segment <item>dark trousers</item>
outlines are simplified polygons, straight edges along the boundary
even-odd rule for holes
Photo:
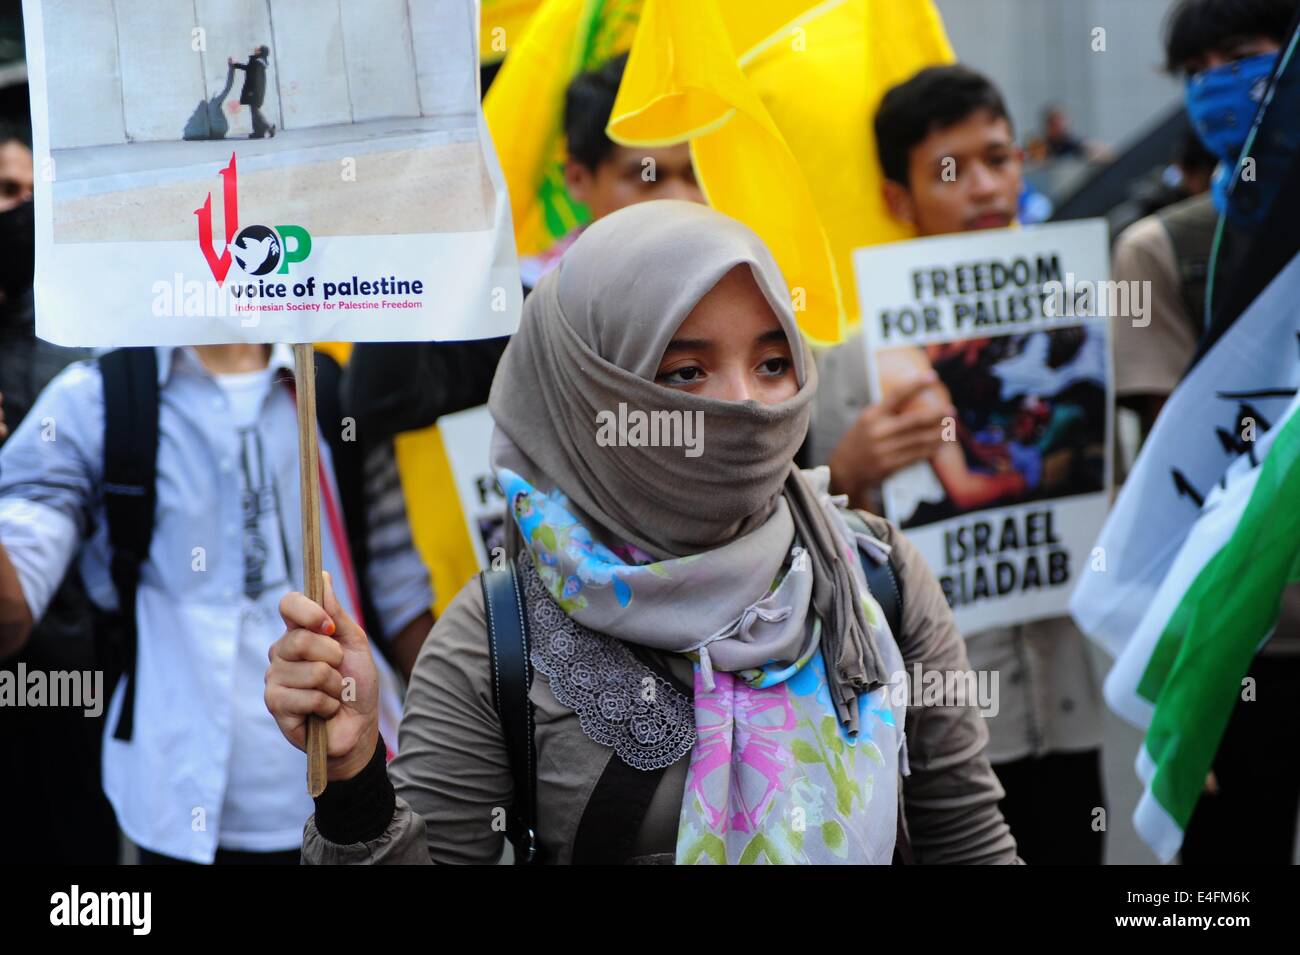
[[[213,865],[298,865],[300,861],[300,849],[275,852],[246,852],[218,848]],[[139,853],[141,865],[192,865],[193,863],[140,848]]]
[[[1105,831],[1095,810],[1106,808],[1102,776],[1101,750],[1093,749],[1074,753],[1056,753],[993,765],[993,769],[1006,793],[999,807],[1017,843],[1018,854],[1028,865],[1100,865],[1104,862]]]
[[[1238,700],[1213,764],[1217,793],[1203,793],[1186,829],[1180,858],[1184,865],[1261,864],[1289,865],[1293,862],[1300,804],[1300,763],[1295,754],[1296,705],[1300,697],[1300,657],[1268,657],[1257,656],[1248,674],[1255,679],[1255,700]]]
[[[4,707],[0,708],[0,865],[40,863],[59,865],[117,865],[120,853],[118,826],[114,813],[101,787],[101,743],[106,714],[88,717],[83,707]],[[91,638],[89,605],[76,574],[70,572],[24,650],[1,667],[15,680],[20,662],[32,671],[105,670]],[[104,671],[103,692],[110,697],[117,677]]]
[[[119,860],[119,837],[115,815],[100,786],[100,741],[105,717],[87,718],[81,709],[46,707],[1,707],[0,712],[0,824],[0,865],[28,864],[36,860],[48,865],[115,865]],[[106,693],[113,683],[105,681]]]
[[[262,112],[259,105],[250,105],[250,109],[252,121],[253,131],[249,138],[264,138],[269,130],[270,126]]]

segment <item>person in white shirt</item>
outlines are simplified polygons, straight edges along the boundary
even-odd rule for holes
[[[303,820],[311,813],[303,755],[284,746],[262,700],[267,652],[281,631],[277,606],[282,593],[301,586],[302,574],[297,433],[291,350],[286,346],[230,345],[157,349],[159,409],[155,523],[148,559],[142,564],[136,603],[137,636],[134,723],[129,742],[113,737],[126,693],[120,680],[108,704],[103,760],[105,789],[124,831],[148,862],[297,862]],[[52,381],[0,453],[0,660],[20,649],[72,560],[78,557],[91,599],[107,611],[117,607],[103,502],[104,396],[98,361],[73,364]],[[413,546],[390,446],[369,450],[365,465],[369,560],[364,571],[388,656],[407,672],[432,624],[432,593],[426,571]],[[339,497],[329,447],[322,437],[322,563],[350,610],[360,608],[342,525],[328,518]],[[386,666],[388,711],[397,717],[400,682]]]

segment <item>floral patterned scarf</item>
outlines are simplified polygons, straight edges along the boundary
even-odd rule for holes
[[[736,671],[712,670],[707,652],[696,656],[693,703],[695,728],[677,841],[677,863],[889,863],[895,846],[900,764],[905,766],[904,711],[897,684],[883,685],[857,696],[857,734],[850,734],[838,717],[828,686],[819,617],[804,617],[809,633],[795,659]],[[659,563],[634,545],[606,546],[594,540],[562,491],[542,492],[517,473],[503,468],[497,472],[518,532],[529,544],[530,562],[551,600],[574,619],[597,604],[633,609],[639,596],[656,587],[675,588],[707,554]],[[902,658],[879,605],[871,595],[857,560],[858,537],[835,510],[836,523],[842,529],[846,556],[858,571],[862,604],[872,634],[894,679],[902,680]],[[798,589],[809,564],[807,552],[796,543],[769,594],[769,600]],[[806,476],[811,485],[824,497],[827,472],[823,468]],[[623,679],[638,681],[641,676],[630,671]]]
[[[895,847],[900,769],[906,763],[903,731],[905,711],[893,686],[883,686],[859,696],[858,734],[850,737],[836,716],[827,685],[825,663],[816,634],[811,654],[789,667],[765,667],[750,673],[718,673],[712,690],[704,685],[697,666],[694,702],[697,739],[692,751],[677,837],[677,864],[822,864],[826,863],[889,864]],[[887,630],[879,607],[871,600],[874,620]],[[887,648],[898,653],[891,637]]]

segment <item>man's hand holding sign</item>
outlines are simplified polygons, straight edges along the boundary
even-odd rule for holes
[[[931,370],[911,377],[897,389],[887,390],[883,400],[870,405],[860,414],[833,453],[829,462],[835,490],[847,494],[855,506],[867,507],[870,492],[881,485],[887,477],[908,466],[929,459],[940,450],[943,421],[955,413],[936,374]],[[838,486],[835,481],[842,475],[853,475],[857,482],[852,486]]]

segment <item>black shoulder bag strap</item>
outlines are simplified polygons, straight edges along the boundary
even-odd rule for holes
[[[480,576],[484,592],[495,707],[500,718],[510,760],[516,798],[507,822],[507,835],[519,864],[540,864],[543,860],[537,838],[536,748],[533,706],[529,697],[533,673],[529,658],[530,634],[524,597],[519,587],[516,565],[510,561],[504,569],[483,571]],[[586,805],[574,844],[572,864],[619,864],[626,859],[650,802],[666,770],[643,771],[630,767],[612,753]],[[643,659],[653,670],[689,694],[690,688],[678,683],[672,675]]]
[[[880,564],[871,559],[859,549],[860,562],[871,593],[881,608],[896,640],[901,640],[903,597],[901,577],[894,566],[892,557]],[[876,536],[865,520],[855,511],[846,509],[842,512],[851,528],[874,537]]]
[[[507,560],[505,567],[483,571],[480,575],[486,611],[495,708],[500,718],[514,782],[514,798],[507,821],[507,837],[514,848],[516,864],[539,864],[543,861],[537,839],[536,755],[533,708],[529,695],[533,673],[530,658],[530,637],[524,600],[519,585],[515,563]]]
[[[141,568],[149,553],[155,519],[159,407],[158,370],[155,350],[150,347],[116,349],[99,358],[104,398],[104,468],[102,489],[111,554],[110,572],[118,597],[122,639],[120,666],[125,684],[123,703],[113,738],[127,742],[132,739],[136,684],[137,627],[136,600]]]
[[[903,590],[901,577],[894,565],[892,556],[884,562],[876,562],[859,548],[859,559],[871,593],[881,607],[896,642],[902,639]],[[898,795],[897,824],[894,864],[913,864],[914,859],[904,813],[902,786],[900,777]],[[875,536],[874,532],[860,514],[852,510],[844,510],[844,514],[849,525],[855,530]]]

